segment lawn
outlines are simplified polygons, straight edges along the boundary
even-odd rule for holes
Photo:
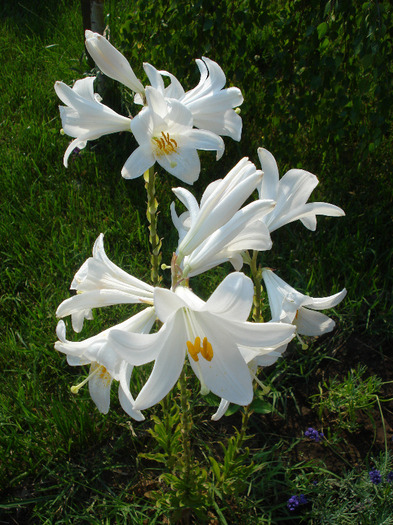
[[[319,217],[316,233],[306,229],[297,221],[273,233],[273,249],[260,257],[260,264],[279,269],[281,276],[299,290],[314,297],[325,297],[347,288],[347,298],[328,313],[336,322],[336,330],[319,338],[306,338],[307,346],[293,340],[283,358],[260,372],[259,379],[270,388],[265,396],[257,389],[251,413],[236,406],[217,423],[210,419],[218,404],[216,396],[194,395],[200,385],[189,369],[187,375],[191,409],[195,502],[182,516],[183,523],[332,523],[393,524],[393,472],[392,237],[393,186],[391,176],[392,155],[392,14],[389,2],[365,3],[357,7],[284,0],[272,5],[265,1],[221,2],[214,8],[205,2],[136,2],[132,11],[126,1],[105,1],[112,43],[121,49],[142,78],[142,60],[175,73],[189,89],[199,80],[194,57],[212,56],[225,70],[228,85],[238,86],[244,93],[242,142],[225,139],[226,151],[219,163],[203,151],[201,176],[193,188],[199,200],[206,184],[224,175],[245,155],[258,165],[257,147],[263,146],[274,153],[281,176],[290,168],[303,168],[317,175],[320,182],[310,200],[330,202],[346,210],[345,218]],[[30,524],[107,523],[174,523],[179,520],[172,488],[159,454],[179,454],[180,397],[176,388],[165,402],[145,411],[145,422],[134,421],[122,410],[113,388],[110,413],[103,415],[95,407],[86,387],[75,396],[69,390],[86,375],[79,367],[68,367],[65,356],[55,351],[57,306],[68,297],[72,277],[90,255],[95,239],[104,232],[106,253],[119,267],[147,282],[150,278],[149,233],[146,220],[146,193],[142,179],[124,180],[119,173],[135,144],[127,133],[104,136],[70,158],[67,170],[61,161],[70,139],[60,133],[59,101],[52,86],[58,79],[69,85],[92,71],[85,55],[80,1],[47,0],[33,7],[30,2],[5,0],[0,10],[1,31],[0,222],[1,385],[0,394],[0,523]],[[168,208],[179,180],[161,173],[156,184],[159,207],[159,235],[163,240],[162,262],[169,264],[177,242]],[[137,307],[126,305],[101,309],[83,329],[85,338],[136,313]],[[229,262],[195,279],[194,290],[206,299],[231,268]],[[115,101],[117,111],[127,116],[132,100],[114,83],[109,83],[107,98]],[[150,372],[144,369],[135,376],[134,389],[139,391]],[[240,437],[243,418],[248,418],[247,436]],[[163,285],[170,285],[169,273],[163,271]],[[242,451],[231,456],[232,443]],[[269,308],[263,307],[264,318],[269,320]],[[310,426],[319,434],[304,434]],[[161,431],[166,437],[165,444],[158,439]],[[287,503],[295,495],[293,510]]]

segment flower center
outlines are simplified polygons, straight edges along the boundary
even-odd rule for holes
[[[170,137],[169,133],[165,133],[164,131],[161,131],[161,136],[152,138],[155,144],[155,154],[159,156],[162,155],[168,155],[177,152],[178,145],[175,139],[171,138]]]
[[[204,336],[202,347],[200,337],[196,337],[194,344],[190,341],[187,341],[187,345],[188,351],[193,360],[197,362],[199,361],[199,352],[206,360],[210,362],[213,357],[213,351],[211,343]]]

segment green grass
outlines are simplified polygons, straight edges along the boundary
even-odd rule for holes
[[[69,367],[64,357],[54,351],[57,305],[69,295],[68,287],[76,270],[89,255],[97,235],[104,231],[106,251],[115,263],[142,279],[149,280],[148,233],[145,220],[145,193],[142,181],[124,181],[119,173],[132,147],[129,136],[104,137],[87,148],[66,170],[61,162],[69,138],[60,135],[59,103],[52,86],[57,79],[71,84],[89,68],[83,56],[82,24],[78,0],[66,2],[48,0],[33,8],[28,1],[7,1],[1,9],[0,62],[2,72],[0,146],[0,315],[1,329],[0,368],[2,375],[0,396],[0,523],[161,523],[162,517],[146,494],[156,486],[160,468],[137,457],[151,446],[148,431],[151,422],[130,424],[129,419],[120,409],[114,388],[111,413],[104,417],[96,410],[86,389],[72,397],[69,386],[78,382],[83,371]],[[303,291],[307,290],[314,296],[331,294],[347,286],[349,298],[335,310],[341,332],[320,350],[320,356],[295,350],[288,362],[265,373],[272,384],[275,404],[282,413],[291,395],[291,380],[307,382],[312,374],[352,332],[359,333],[383,350],[390,338],[392,318],[392,264],[391,225],[392,218],[391,143],[387,140],[374,151],[361,171],[350,157],[345,165],[333,159],[320,174],[312,147],[303,152],[299,140],[292,165],[286,167],[277,156],[280,171],[298,165],[318,173],[321,182],[314,199],[330,201],[343,207],[348,215],[344,219],[319,218],[317,233],[308,232],[298,223],[273,234],[273,251],[264,255],[262,263],[279,269],[281,276]],[[291,444],[284,442],[282,454],[275,446],[264,450],[257,438],[252,452],[265,468],[250,481],[250,498],[239,498],[234,512],[250,514],[250,523],[269,523],[269,519],[289,517],[284,503],[291,494],[291,480],[296,470],[289,460]],[[168,212],[172,198],[170,187],[179,183],[169,177],[161,180],[157,189],[161,215],[160,233],[164,238],[163,262],[168,263],[176,242]],[[213,425],[209,420],[212,409],[199,400],[194,402],[196,424],[204,431],[194,436],[197,443],[224,440],[231,427],[240,421]],[[89,335],[128,316],[135,310],[124,307],[101,312],[86,330]],[[199,197],[206,182],[221,176],[240,159],[232,157],[213,166],[213,175],[205,168],[196,187]],[[226,273],[218,268],[208,286],[204,277],[196,281],[194,289],[205,295]],[[109,2],[113,34],[118,34],[124,12],[116,2]],[[221,516],[232,516],[233,502],[219,501]],[[257,163],[255,152],[247,153]],[[137,388],[144,377],[137,379]]]

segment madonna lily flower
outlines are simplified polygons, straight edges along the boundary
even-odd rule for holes
[[[217,160],[222,156],[224,149],[223,139],[210,131],[193,129],[193,120],[190,111],[182,104],[174,99],[168,100],[157,90],[151,87],[146,87],[146,95],[147,105],[131,122],[131,129],[139,145],[126,162],[122,171],[123,177],[129,179],[139,177],[157,161],[165,170],[187,183],[192,184],[197,180],[201,168],[197,150],[217,150]]]
[[[297,333],[308,336],[318,336],[332,331],[336,323],[327,316],[317,311],[335,307],[338,304],[343,300],[347,293],[346,289],[332,296],[321,298],[314,298],[304,295],[293,288],[280,278],[271,269],[264,269],[262,273],[269,299],[269,304],[273,321],[295,324]]]
[[[137,78],[128,61],[107,39],[98,33],[87,30],[85,32],[85,42],[87,50],[101,71],[107,76],[123,84],[133,91],[142,94],[145,92],[142,84]]]
[[[73,328],[77,333],[82,330],[84,319],[92,319],[92,308],[120,304],[129,304],[138,303],[153,304],[153,287],[132,276],[110,261],[105,252],[103,241],[103,234],[100,234],[93,247],[93,257],[88,258],[75,275],[70,288],[77,291],[77,295],[67,299],[59,305],[56,314],[60,318],[71,315]]]
[[[340,208],[332,204],[320,202],[306,203],[313,189],[318,185],[318,180],[316,176],[304,170],[298,169],[290,169],[279,181],[279,174],[277,164],[272,154],[264,148],[258,148],[258,154],[264,174],[264,175],[259,191],[260,198],[267,199],[272,199],[276,201],[276,206],[272,212],[264,217],[264,221],[270,232],[272,232],[284,225],[299,219],[307,229],[315,231],[317,223],[316,215],[322,215],[339,217],[345,215],[344,211]]]
[[[68,157],[75,148],[82,149],[86,146],[88,140],[93,140],[107,134],[124,131],[130,131],[130,127],[131,119],[122,116],[100,102],[101,98],[98,94],[94,93],[94,83],[95,77],[88,77],[76,81],[72,89],[62,82],[55,82],[55,91],[59,97],[66,106],[59,106],[63,129],[65,134],[75,138],[68,147],[65,153],[63,161],[66,168],[68,165]]]
[[[177,251],[178,258],[177,263],[181,263],[185,256],[189,255],[201,245],[206,239],[232,219],[243,203],[251,194],[260,182],[263,174],[260,170],[256,170],[255,165],[245,157],[228,173],[224,179],[215,181],[206,188],[199,205],[193,195],[183,188],[176,188],[172,190],[186,207],[188,211],[179,218],[176,214],[172,203],[172,219],[179,232],[179,245]],[[274,204],[271,200],[267,200],[254,208],[256,220]],[[250,217],[245,214],[243,218],[245,225]],[[231,230],[236,225],[232,224],[227,228]],[[229,231],[223,231],[222,238]],[[243,213],[249,213],[250,207]],[[240,231],[234,234],[233,240]],[[226,246],[223,242],[222,248]]]
[[[242,252],[252,249],[261,251],[271,249],[272,243],[269,232],[261,218],[274,207],[274,202],[258,200],[253,202],[236,212],[230,220],[211,234],[192,251],[190,255],[185,256],[182,264],[183,270],[183,278],[194,276],[206,271],[226,261],[230,261],[237,272],[243,265]],[[179,224],[180,220],[176,215],[173,207],[174,224]],[[188,217],[182,214],[186,223]],[[181,230],[185,226],[179,226]]]
[[[167,98],[175,98],[189,109],[193,117],[194,126],[211,131],[222,136],[228,136],[235,140],[240,141],[242,129],[242,119],[233,108],[240,106],[244,100],[240,89],[233,87],[223,89],[226,82],[225,74],[217,63],[206,57],[196,60],[201,76],[199,84],[192,90],[185,92],[179,81],[171,74],[166,71],[158,71],[148,63],[143,64],[145,71],[153,87],[158,90]],[[162,76],[170,77],[171,83],[166,88]]]
[[[157,316],[164,326],[155,334],[138,334],[115,330],[111,331],[109,338],[113,339],[116,350],[121,358],[134,365],[155,361],[152,373],[136,399],[134,409],[141,410],[151,407],[162,399],[172,388],[179,377],[183,367],[186,353],[193,370],[201,384],[201,393],[205,394],[211,391],[217,395],[239,405],[247,405],[251,402],[253,395],[252,381],[249,369],[238,346],[258,348],[262,345],[273,350],[289,341],[294,334],[294,327],[281,323],[252,323],[247,321],[253,303],[253,285],[251,280],[242,273],[234,272],[226,277],[205,303],[189,289],[181,286],[176,287],[175,291],[155,288],[154,301]]]
[[[76,393],[88,382],[90,395],[100,412],[106,414],[109,410],[111,385],[113,380],[119,381],[119,400],[122,407],[130,416],[139,421],[145,419],[140,411],[134,409],[134,399],[130,392],[129,385],[133,367],[125,361],[120,359],[107,339],[112,329],[119,329],[128,332],[148,333],[151,329],[156,317],[154,308],[150,307],[119,324],[83,341],[75,342],[66,340],[66,329],[63,320],[59,321],[57,328],[57,333],[59,340],[55,344],[55,349],[66,354],[68,363],[72,366],[90,364],[90,373],[80,384],[71,388],[72,393]]]

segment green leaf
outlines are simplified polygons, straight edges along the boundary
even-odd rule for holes
[[[251,404],[251,409],[255,412],[261,414],[267,414],[272,412],[273,410],[273,406],[268,402],[264,400],[260,399],[254,399],[252,403]]]
[[[328,30],[328,24],[325,22],[323,22],[317,26],[318,37],[320,41],[324,36],[325,36]]]

